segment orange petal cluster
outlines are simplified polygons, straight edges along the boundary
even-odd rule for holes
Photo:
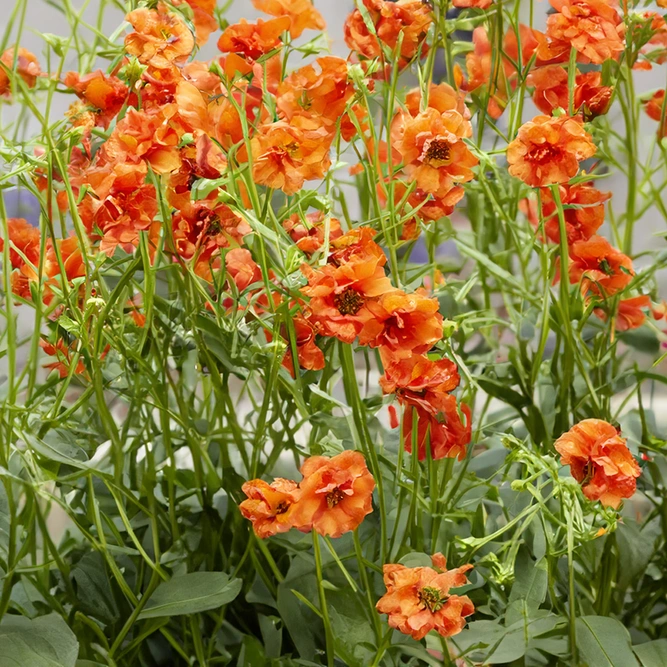
[[[315,8],[310,0],[253,0],[253,5],[259,10],[276,17],[286,16],[290,18],[291,23],[289,27],[289,31],[292,38],[296,38],[300,37],[304,30],[325,30],[326,24],[320,12]]]
[[[423,639],[430,631],[434,630],[444,637],[450,637],[459,633],[464,627],[466,623],[465,617],[474,613],[474,606],[471,600],[465,595],[450,594],[450,589],[461,587],[467,583],[466,573],[474,567],[470,564],[451,570],[446,570],[446,559],[439,553],[432,557],[433,567],[419,567],[409,568],[400,564],[385,564],[383,568],[384,581],[387,591],[377,603],[376,608],[381,614],[388,614],[388,625],[417,640]]]
[[[38,60],[35,55],[23,47],[19,47],[17,56],[13,47],[4,51],[0,58],[0,95],[8,94],[10,90],[10,79],[7,70],[11,72],[16,64],[16,72],[24,81],[28,88],[32,88],[36,85],[37,77],[41,75],[41,71]]]
[[[568,60],[571,47],[577,51],[577,60],[582,63],[600,64],[609,59],[617,60],[625,47],[625,27],[618,9],[618,2],[614,0],[549,0],[556,12],[548,16],[545,38],[541,40],[537,53],[542,60]]]
[[[541,115],[522,125],[516,138],[507,146],[507,160],[509,164],[509,173],[533,187],[543,187],[547,185],[565,183],[575,176],[579,170],[579,163],[595,154],[596,148],[590,136],[584,128],[581,119],[564,116],[556,118]]]
[[[614,426],[602,420],[596,419],[587,419],[580,422],[558,438],[554,445],[561,457],[561,464],[570,466],[571,475],[581,484],[584,495],[591,500],[600,502],[607,507],[618,508],[622,499],[631,497],[636,491],[636,479],[641,475],[641,470],[628,448],[625,440]]]
[[[264,538],[296,528],[303,532],[314,531],[322,535],[336,538],[357,528],[368,513],[372,512],[372,494],[376,484],[367,467],[363,455],[357,451],[347,450],[333,457],[314,456],[305,460],[301,468],[303,478],[299,484],[290,480],[276,479],[271,485],[259,479],[246,482],[241,489],[249,497],[239,505],[242,514],[252,522],[257,537]]]
[[[403,67],[416,56],[424,57],[428,49],[425,39],[433,19],[430,6],[420,0],[362,0],[375,29],[375,33],[370,32],[361,11],[356,8],[347,18],[344,25],[345,41],[349,48],[359,56],[369,59],[383,57],[382,44],[393,51],[401,38],[400,63]]]

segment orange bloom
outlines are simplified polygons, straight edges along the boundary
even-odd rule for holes
[[[651,308],[651,303],[648,294],[636,297],[625,299],[619,301],[616,314],[615,325],[615,329],[622,332],[637,328],[643,325],[646,319],[646,314],[643,310]],[[601,308],[596,308],[594,311],[597,316],[605,322],[608,316],[607,312]]]
[[[297,115],[302,119],[312,119],[315,129],[321,125],[321,118],[329,121],[327,125],[334,129],[335,124],[344,113],[348,101],[354,94],[354,87],[348,79],[348,66],[345,60],[332,56],[317,58],[314,64],[307,65],[289,75],[278,87],[276,105],[281,117],[290,121]],[[301,127],[308,128],[310,124],[302,122]]]
[[[604,202],[611,198],[611,193],[604,193],[598,190],[591,182],[572,185],[559,185],[560,198],[564,208],[564,214],[568,246],[577,241],[585,241],[595,234],[604,222]],[[547,237],[555,243],[559,243],[560,238],[559,223],[556,206],[549,188],[543,188],[541,192],[542,210],[542,216],[545,220],[544,227]],[[539,225],[539,220],[534,220],[535,227]]]
[[[443,336],[442,326],[443,319],[439,312],[439,305],[437,299],[428,297],[422,289],[408,295],[401,290],[392,290],[380,296],[377,302],[369,302],[368,307],[376,316],[366,321],[363,328],[359,333],[359,343],[373,348],[381,347],[396,358],[405,357],[426,352]]]
[[[83,223],[92,238],[102,238],[100,250],[111,256],[119,245],[129,254],[138,246],[139,232],[150,230],[153,235],[160,225],[153,222],[158,209],[154,185],[145,183],[147,169],[144,163],[137,165],[120,162],[112,165],[103,163],[86,170],[78,180],[81,186],[87,185],[89,190],[79,205],[78,209]]]
[[[339,238],[343,233],[338,219],[327,216],[321,210],[305,215],[305,222],[298,214],[294,214],[282,223],[284,228],[301,251],[310,256],[319,250],[325,243]]]
[[[236,248],[229,251],[225,254],[225,264],[227,273],[231,277],[239,292],[246,290],[251,284],[259,282],[263,279],[260,267],[255,263],[250,252],[244,248]]]
[[[251,521],[255,534],[260,538],[264,539],[279,533],[288,532],[293,526],[293,517],[295,506],[299,498],[300,494],[297,484],[293,481],[281,478],[277,478],[270,484],[260,479],[251,480],[243,484],[242,490],[248,499],[241,502],[239,508],[243,516]]]
[[[41,75],[41,71],[37,57],[25,48],[19,47],[18,55],[16,59],[16,72],[24,81],[29,88],[33,88],[36,84],[37,77]],[[5,67],[11,71],[14,66],[14,49],[13,47],[6,50],[0,57],[0,95],[8,93],[10,89],[10,80]]]
[[[125,40],[125,48],[128,54],[136,56],[141,63],[149,65],[159,69],[168,69],[175,65],[183,65],[191,54],[195,46],[195,39],[185,22],[174,12],[169,12],[162,4],[155,10],[140,8],[135,10],[126,15],[126,20],[131,24],[135,31],[127,36]]]
[[[667,135],[667,114],[663,114],[663,108],[665,96],[665,90],[659,90],[653,94],[653,96],[647,100],[643,101],[645,111],[650,118],[657,121],[662,121],[657,135],[661,138]]]
[[[424,56],[428,49],[425,39],[432,21],[431,9],[428,4],[418,0],[399,0],[392,2],[385,0],[364,0],[364,4],[374,25],[377,36],[368,30],[361,12],[356,8],[347,18],[344,25],[345,41],[349,48],[365,58],[374,58],[382,56],[382,50],[378,39],[392,50],[396,47],[400,35],[402,34],[401,55],[400,65],[403,66],[418,54]]]
[[[409,568],[400,564],[387,564],[383,566],[384,582],[388,592],[376,604],[377,611],[388,616],[389,627],[394,628],[418,641],[424,638],[430,631],[435,630],[443,637],[449,637],[458,634],[466,624],[465,617],[474,613],[474,605],[467,596],[449,595],[450,589],[461,587],[467,583],[466,572],[472,569],[473,565],[467,565],[451,570],[446,570],[446,561],[443,555],[439,553],[432,557],[434,568],[426,567]]]
[[[561,456],[561,464],[570,466],[572,476],[581,484],[584,495],[591,500],[598,500],[604,505],[617,509],[622,499],[631,497],[636,491],[636,478],[640,476],[641,470],[628,448],[625,440],[611,424],[599,419],[586,419],[577,424],[557,439],[554,446]]]
[[[461,411],[467,420],[464,425],[458,412],[456,399],[449,393],[458,386],[460,379],[456,365],[447,359],[433,361],[422,355],[413,355],[412,357],[400,359],[389,357],[385,364],[385,373],[380,379],[380,385],[384,393],[395,393],[400,404],[406,407],[403,423],[403,438],[406,451],[411,452],[413,443],[413,420],[417,419],[417,432],[416,437],[419,461],[426,457],[426,440],[428,435],[430,442],[430,453],[433,460],[447,457],[463,459],[471,437],[471,412],[467,405],[461,403]]]
[[[206,43],[211,33],[218,29],[218,23],[214,16],[214,12],[216,5],[216,0],[172,0],[173,4],[177,6],[186,3],[192,8],[193,14],[193,22],[195,27],[196,37],[196,43],[200,46]]]
[[[292,319],[294,327],[297,350],[297,356],[300,367],[309,370],[322,370],[325,366],[325,360],[323,352],[316,344],[316,336],[317,328],[309,319],[300,314],[295,314]],[[288,350],[283,361],[283,365],[292,375],[294,372],[291,349]]]
[[[29,262],[36,266],[39,262],[40,252],[40,245],[41,235],[40,230],[21,218],[9,218],[7,221],[8,232],[10,244],[9,247],[9,258],[11,264],[14,269],[19,269],[25,264],[25,260],[21,255],[25,256]],[[0,254],[4,248],[4,240],[0,237]]]
[[[517,80],[516,64],[520,62],[523,69],[533,56],[538,44],[537,31],[523,24],[519,24],[519,35],[512,29],[508,30],[503,39],[503,51],[506,55],[499,64],[486,30],[482,25],[473,30],[473,51],[466,54],[466,67],[468,75],[468,82],[462,86],[470,92],[476,92],[482,99],[488,91],[487,113],[493,118],[499,118],[506,107],[509,91],[516,86]],[[521,44],[521,52],[519,55],[519,36]]]
[[[472,130],[470,123],[457,111],[452,110],[441,113],[433,108],[428,108],[413,118],[404,114],[400,123],[394,125],[392,132],[393,147],[402,155],[405,165],[404,170],[409,179],[417,182],[417,187],[425,192],[443,196],[458,183],[467,182],[475,178],[471,168],[478,164],[478,160],[469,150],[462,138],[471,136]]]
[[[324,126],[314,129],[303,129],[282,120],[262,127],[253,137],[251,143],[253,163],[252,176],[257,184],[276,189],[282,189],[285,194],[292,195],[301,189],[305,180],[323,178],[331,163],[329,156],[331,136]]]
[[[549,65],[533,70],[529,76],[529,84],[535,86],[533,100],[538,109],[549,116],[557,108],[568,110],[569,100],[568,73],[561,65]],[[589,121],[598,116],[603,115],[608,111],[614,87],[601,86],[602,76],[600,72],[588,72],[576,75],[573,102],[574,113],[582,112],[585,121]]]
[[[336,337],[341,341],[351,343],[371,321],[375,322],[378,297],[394,289],[384,272],[385,254],[372,240],[373,231],[367,228],[360,228],[330,242],[333,249],[328,264],[319,269],[314,269],[305,263],[300,269],[309,282],[301,290],[304,295],[310,297],[309,308],[312,313],[312,320],[319,325],[321,335]]]
[[[129,93],[127,86],[116,76],[107,76],[100,70],[93,72],[83,76],[76,72],[68,72],[65,76],[63,82],[68,88],[72,88],[77,96],[87,104],[89,108],[95,115],[95,123],[106,129],[110,123],[118,114],[127,100]]]
[[[542,187],[550,184],[565,183],[579,172],[579,162],[594,155],[596,148],[590,136],[585,130],[580,119],[565,116],[558,118],[538,116],[520,127],[517,138],[510,143],[507,149],[507,160],[509,164],[509,173],[533,187]]]
[[[570,258],[569,275],[571,284],[581,283],[582,294],[586,294],[589,290],[603,298],[608,297],[625,288],[631,282],[634,272],[631,259],[613,247],[604,237],[594,236],[587,240],[573,243],[570,248]]]
[[[218,49],[223,52],[234,53],[254,61],[282,45],[281,34],[290,29],[291,19],[287,16],[282,16],[268,21],[258,19],[257,23],[250,23],[242,18],[239,23],[228,26],[218,40]]]
[[[493,0],[453,0],[452,5],[457,8],[475,8],[484,10],[489,8],[492,4]]]
[[[212,280],[212,270],[216,265],[222,248],[241,243],[243,236],[251,232],[249,225],[226,205],[207,199],[190,202],[172,217],[173,236],[175,249],[179,256],[186,260],[195,260],[194,272],[206,280]]]
[[[453,110],[458,112],[466,120],[470,118],[470,112],[465,103],[465,94],[456,90],[447,83],[442,83],[438,84],[430,83],[429,87],[427,107],[436,109],[440,113]],[[407,93],[405,101],[405,107],[412,117],[418,116],[421,111],[422,92],[420,88],[415,88]]]
[[[74,343],[68,347],[65,343],[62,338],[58,338],[55,345],[44,339],[40,339],[40,345],[46,354],[51,357],[56,357],[55,361],[44,364],[43,368],[50,370],[57,370],[60,378],[68,377],[71,366],[73,353],[77,344]],[[85,366],[82,359],[79,357],[74,374],[81,375],[86,372]]]
[[[347,450],[333,457],[317,456],[307,458],[300,469],[304,477],[300,484],[301,495],[293,513],[293,525],[303,531],[313,530],[322,535],[336,538],[358,527],[366,515],[372,511],[372,494],[375,487],[375,481],[368,469],[363,455],[357,451]]]
[[[547,60],[568,56],[571,47],[578,51],[578,62],[601,64],[608,59],[617,60],[625,47],[624,33],[625,27],[616,7],[616,2],[604,0],[549,0],[556,12],[548,16],[546,34],[547,40],[539,45],[538,54],[540,58]]]
[[[306,29],[319,30],[326,30],[326,24],[320,12],[313,5],[311,0],[253,0],[253,4],[257,9],[273,16],[286,16],[290,18],[291,22],[289,29],[291,37],[297,39]]]

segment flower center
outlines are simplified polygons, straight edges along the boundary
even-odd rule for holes
[[[430,610],[433,613],[437,612],[443,607],[446,600],[442,595],[440,589],[432,587],[423,587],[418,594],[420,603]]]
[[[364,304],[364,297],[352,288],[346,288],[343,292],[334,296],[334,305],[342,315],[354,315],[361,309]]]
[[[559,157],[560,152],[557,148],[550,144],[546,144],[544,145],[535,147],[530,151],[526,157],[528,161],[541,164],[553,161]]]
[[[588,484],[592,478],[594,473],[594,467],[593,462],[589,461],[584,465],[583,471],[584,477],[581,483],[582,487]]]
[[[327,504],[329,509],[331,509],[341,502],[340,501],[344,499],[344,494],[337,486],[335,489],[327,494],[326,497]]]
[[[289,508],[289,504],[285,501],[281,501],[283,502],[279,503],[275,510],[275,514],[278,515],[284,514]]]
[[[599,262],[599,269],[603,272],[608,276],[613,276],[614,272],[612,268],[607,259],[604,259]]]
[[[451,147],[448,141],[438,139],[434,139],[429,142],[423,157],[423,161],[429,165],[437,168],[438,167],[448,165],[451,161]]]

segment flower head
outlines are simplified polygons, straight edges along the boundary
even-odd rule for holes
[[[159,69],[168,69],[176,65],[183,65],[191,54],[195,45],[195,39],[187,25],[176,13],[168,11],[162,4],[155,10],[141,8],[134,10],[127,15],[126,20],[134,27],[134,32],[128,35],[125,40],[125,48],[128,54],[136,56],[141,63],[150,65]]]
[[[474,607],[469,597],[450,594],[450,589],[462,586],[467,583],[466,573],[474,566],[467,565],[451,570],[446,570],[446,562],[443,554],[436,554],[432,558],[435,569],[428,567],[409,568],[400,564],[385,564],[383,568],[384,580],[387,592],[378,602],[376,606],[378,612],[388,615],[389,626],[411,636],[416,640],[422,640],[430,631],[435,630],[443,637],[448,637],[458,634],[464,627],[466,623],[465,617],[474,613]]]
[[[110,123],[118,114],[127,100],[129,93],[127,86],[116,76],[107,76],[100,69],[82,76],[77,72],[68,72],[65,76],[63,82],[65,86],[72,88],[77,96],[88,105],[89,109],[95,114],[95,120],[97,124],[104,128],[108,127]]]
[[[517,138],[510,143],[507,149],[507,158],[509,165],[509,173],[533,187],[542,187],[550,184],[565,183],[577,174],[580,162],[594,155],[596,148],[590,136],[585,130],[580,119],[567,117],[553,118],[546,116],[538,116],[520,127]]]
[[[293,516],[295,505],[299,498],[300,494],[299,488],[295,482],[287,479],[277,478],[270,484],[259,478],[243,483],[242,490],[248,499],[241,502],[239,508],[243,516],[251,521],[255,534],[261,538],[267,538],[276,534],[286,532],[293,527]]]
[[[587,240],[593,236],[604,222],[604,203],[611,197],[611,193],[598,191],[591,182],[583,182],[572,185],[559,185],[560,198],[564,208],[564,215],[568,244]],[[550,189],[544,187],[541,191],[542,214],[545,232],[548,238],[555,243],[559,243],[560,237],[559,223],[556,204],[553,199]],[[536,227],[540,221],[534,220]]]
[[[538,56],[545,60],[566,58],[572,48],[577,49],[579,62],[600,64],[609,59],[618,59],[625,46],[624,33],[625,27],[614,0],[550,0],[552,6],[556,11],[547,18],[546,40],[538,48]]]
[[[312,529],[322,535],[336,538],[358,527],[366,515],[372,511],[372,494],[375,487],[375,482],[367,467],[363,455],[357,451],[347,450],[331,458],[320,456],[311,457],[303,463],[301,470],[304,477],[300,484],[301,496],[294,509],[293,520],[294,526],[304,531]]]
[[[298,214],[294,214],[282,223],[284,228],[301,251],[310,256],[319,250],[325,243],[339,238],[343,233],[338,219],[326,215],[320,210],[306,215],[304,221]]]
[[[393,50],[396,46],[401,35],[401,64],[405,64],[418,54],[425,55],[427,48],[425,39],[432,20],[431,10],[428,4],[418,0],[398,0],[394,2],[383,0],[364,0],[364,4],[375,27],[375,34],[370,32],[360,11],[356,8],[347,18],[344,25],[345,40],[350,49],[367,58],[375,58],[383,55],[379,41]]]
[[[290,18],[291,22],[289,29],[291,37],[297,39],[306,29],[317,30],[325,30],[326,24],[320,12],[315,8],[310,0],[253,0],[253,4],[257,9],[273,16],[286,16]]]
[[[591,500],[598,500],[604,505],[617,509],[622,499],[631,497],[636,489],[636,479],[641,473],[640,468],[630,452],[625,441],[614,426],[602,420],[596,419],[587,419],[580,422],[558,438],[554,445],[561,456],[561,464],[570,466],[572,476],[581,484],[584,495]]]
[[[265,22],[259,18],[256,23],[250,23],[244,19],[240,19],[239,23],[228,26],[218,40],[218,47],[221,52],[234,53],[254,61],[282,45],[281,34],[290,29],[291,21],[288,16],[282,16]]]
[[[23,80],[29,88],[33,88],[36,83],[37,77],[41,75],[39,63],[35,55],[23,47],[19,47],[16,59],[14,49],[13,47],[6,50],[0,57],[0,95],[8,93],[10,85],[10,80],[5,68],[11,71],[14,66],[14,61],[16,60],[16,72]]]
[[[284,121],[279,121],[263,127],[253,136],[251,143],[253,163],[252,176],[257,184],[281,190],[288,195],[293,195],[302,188],[304,181],[323,177],[331,164],[329,155],[332,136],[323,125],[314,129],[302,129],[295,124],[291,124]]]
[[[611,246],[605,238],[598,236],[593,236],[587,240],[574,242],[570,247],[570,256],[569,277],[572,284],[581,283],[582,295],[589,291],[603,298],[609,297],[627,287],[631,281],[634,274],[632,262],[629,257]]]

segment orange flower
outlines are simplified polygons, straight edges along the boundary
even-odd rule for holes
[[[127,100],[129,93],[127,86],[116,76],[107,76],[100,70],[82,76],[76,72],[68,72],[65,76],[63,82],[65,86],[73,89],[76,95],[88,105],[90,111],[94,112],[96,124],[106,129],[110,123],[118,114]]]
[[[427,107],[436,109],[440,113],[453,110],[458,112],[466,120],[470,118],[470,112],[465,103],[465,94],[456,90],[447,83],[442,83],[438,84],[430,83],[429,87]],[[407,93],[405,101],[405,106],[407,110],[412,117],[418,116],[421,111],[422,94],[420,88],[415,88]]]
[[[622,332],[637,328],[643,325],[646,319],[646,314],[643,309],[647,309],[651,308],[651,303],[648,294],[636,297],[620,300],[617,307],[615,325],[615,329]],[[594,311],[597,316],[605,322],[608,316],[607,312],[602,308],[596,308]]]
[[[396,358],[405,357],[426,352],[443,336],[442,326],[443,320],[439,312],[439,305],[437,299],[428,297],[423,289],[407,295],[403,290],[392,290],[380,296],[377,302],[371,302],[367,305],[375,317],[366,321],[359,335],[359,343],[373,348],[381,346],[386,352],[392,354]]]
[[[172,217],[173,236],[175,249],[179,256],[186,260],[194,260],[194,272],[206,280],[212,280],[212,271],[221,249],[227,247],[232,243],[240,244],[244,235],[251,232],[250,226],[227,206],[208,199],[190,202]]]
[[[128,54],[136,56],[141,63],[149,65],[159,69],[168,69],[175,65],[183,65],[191,54],[195,46],[195,39],[184,21],[175,12],[169,12],[162,4],[155,10],[140,8],[135,10],[126,15],[126,20],[131,24],[135,31],[127,36],[125,40],[125,48]]]
[[[575,242],[570,247],[570,256],[569,277],[572,284],[581,283],[582,294],[586,294],[590,290],[600,297],[605,298],[612,295],[628,286],[634,275],[631,259],[617,249],[613,248],[605,238],[598,236],[594,236],[587,240]]]
[[[301,290],[304,295],[310,297],[309,308],[312,313],[312,320],[319,325],[321,335],[335,337],[344,342],[351,343],[370,321],[376,321],[377,298],[394,289],[383,271],[386,258],[381,249],[372,240],[373,231],[367,228],[360,228],[330,242],[333,249],[328,264],[319,269],[314,269],[305,263],[300,269],[309,282]]]
[[[384,393],[395,393],[400,404],[406,407],[403,423],[403,438],[406,451],[411,452],[413,443],[413,420],[417,419],[417,432],[416,437],[419,461],[426,457],[426,440],[428,435],[430,442],[430,453],[433,460],[447,457],[463,459],[471,437],[471,412],[467,405],[461,404],[461,410],[466,419],[465,425],[458,412],[456,399],[449,393],[457,387],[460,381],[458,371],[454,363],[446,359],[433,361],[422,355],[414,355],[408,358],[396,359],[383,353],[385,361],[385,374],[380,379],[380,385]]]
[[[592,237],[604,222],[604,202],[611,198],[611,193],[604,193],[595,188],[591,182],[571,185],[560,185],[559,189],[561,201],[564,207],[564,214],[568,246],[577,241],[585,241]],[[545,220],[544,227],[547,237],[555,243],[559,243],[560,238],[559,223],[556,206],[549,188],[543,188],[541,192],[542,210],[542,216]],[[539,222],[536,218],[533,223],[538,226]]]
[[[297,314],[292,317],[292,321],[294,328],[297,350],[297,356],[300,367],[309,370],[322,370],[325,366],[325,360],[323,352],[316,344],[316,336],[317,328],[309,319],[300,314]],[[294,372],[291,349],[288,350],[283,361],[283,365],[292,375]]]
[[[548,16],[546,34],[547,40],[539,45],[538,54],[541,59],[548,60],[567,56],[573,47],[578,53],[578,62],[601,64],[608,59],[617,60],[625,47],[624,33],[625,27],[616,7],[617,2],[605,0],[549,0],[556,12]]]
[[[290,18],[291,22],[289,29],[291,37],[297,39],[306,29],[319,30],[326,30],[326,24],[320,12],[313,5],[311,0],[253,0],[253,4],[257,9],[273,16],[286,16]]]
[[[71,368],[73,352],[75,352],[76,342],[68,347],[65,343],[62,338],[58,338],[55,345],[44,339],[40,339],[39,344],[47,355],[52,357],[56,357],[56,361],[50,362],[42,367],[50,371],[57,370],[60,378],[64,378],[68,376]],[[83,375],[86,371],[85,366],[82,359],[79,357],[74,373],[76,375]]]
[[[248,499],[241,502],[239,508],[243,516],[251,521],[255,534],[260,538],[264,539],[279,533],[288,532],[293,526],[293,517],[295,506],[299,498],[300,494],[297,484],[293,481],[281,478],[277,478],[270,484],[260,479],[251,480],[243,484],[242,490]]]
[[[255,263],[250,252],[244,248],[236,248],[227,252],[225,256],[225,264],[227,272],[235,284],[239,292],[246,290],[251,284],[259,282],[263,279],[260,267]]]
[[[425,39],[432,21],[431,9],[428,4],[418,0],[398,0],[394,2],[383,0],[364,0],[364,4],[374,25],[377,36],[369,31],[361,12],[356,8],[347,18],[344,25],[345,42],[350,49],[367,58],[375,58],[383,55],[378,39],[392,50],[396,47],[400,35],[402,35],[400,66],[403,66],[418,54],[424,56],[428,49]]]
[[[276,105],[281,117],[290,121],[297,115],[302,119],[312,119],[316,129],[322,124],[320,119],[326,119],[331,130],[335,129],[335,124],[344,113],[348,101],[354,94],[354,87],[348,79],[348,69],[346,60],[332,56],[317,58],[316,65],[309,64],[292,73],[279,84],[276,101]],[[309,124],[302,122],[301,127],[308,128]]]
[[[81,186],[86,185],[89,190],[79,205],[78,209],[83,223],[92,238],[102,237],[100,250],[111,256],[119,245],[129,254],[138,246],[139,232],[151,230],[153,235],[156,231],[154,221],[158,208],[154,185],[145,183],[147,169],[144,163],[137,165],[121,162],[111,165],[103,163],[87,169],[77,180]],[[159,231],[159,223],[155,225]]]
[[[377,602],[376,608],[379,613],[387,614],[389,626],[419,641],[425,637],[430,631],[435,630],[443,637],[448,637],[458,634],[466,624],[465,617],[474,613],[474,605],[467,596],[449,595],[450,589],[461,587],[467,583],[466,572],[472,569],[473,565],[467,565],[451,570],[446,570],[446,561],[443,555],[439,553],[431,557],[435,569],[428,567],[409,568],[400,564],[387,564],[383,566],[384,582],[388,592]]]
[[[643,101],[645,111],[650,118],[657,121],[662,121],[658,133],[659,139],[667,135],[667,114],[663,114],[663,108],[665,96],[665,90],[659,90],[653,94],[653,96],[648,99]]]
[[[308,458],[302,466],[301,471],[304,477],[300,484],[301,495],[293,513],[293,525],[303,531],[313,530],[322,535],[336,538],[358,527],[366,515],[372,512],[372,494],[375,487],[375,481],[368,469],[363,455],[357,451],[347,450],[333,457],[317,456]]]
[[[239,23],[228,26],[218,40],[218,49],[223,52],[235,53],[253,61],[282,45],[281,34],[290,29],[291,19],[287,16],[283,16],[267,21],[260,19],[255,23],[250,23],[242,18]]]
[[[37,77],[41,75],[39,63],[35,55],[25,48],[19,47],[18,54],[16,58],[16,72],[24,81],[29,88],[33,88],[36,84]],[[0,95],[8,93],[10,89],[10,80],[5,67],[12,72],[14,65],[14,48],[8,48],[0,57]]]
[[[321,210],[305,215],[305,222],[298,214],[294,214],[282,223],[284,228],[301,251],[310,256],[319,250],[326,243],[339,238],[342,234],[339,220],[326,215]]]
[[[457,111],[452,110],[441,113],[433,108],[428,108],[413,118],[404,114],[402,123],[395,124],[392,130],[393,147],[402,155],[405,165],[404,170],[409,179],[417,182],[417,187],[425,192],[443,196],[458,183],[470,181],[475,177],[471,168],[478,164],[478,160],[469,150],[462,138],[471,136],[472,130],[469,122]]]
[[[489,8],[492,4],[493,0],[453,0],[452,5],[457,8],[475,8],[484,10]]]
[[[567,117],[553,118],[545,116],[538,116],[520,127],[517,138],[510,143],[507,149],[507,158],[509,165],[509,173],[533,187],[541,187],[551,184],[564,183],[576,175],[579,169],[579,162],[594,155],[596,148],[590,136],[585,130],[580,119]]]
[[[218,29],[218,23],[214,15],[216,4],[216,0],[172,0],[173,4],[177,6],[186,3],[192,8],[193,14],[193,21],[195,28],[197,45],[201,46],[206,43],[211,33]]]
[[[538,109],[549,116],[558,107],[568,111],[569,101],[568,73],[561,65],[549,65],[532,71],[529,76],[529,84],[535,86],[533,100]],[[614,87],[601,86],[602,76],[600,72],[588,72],[576,75],[573,103],[574,113],[582,112],[585,121],[589,121],[600,115],[604,115],[608,110]]]
[[[11,265],[15,269],[19,269],[25,264],[25,260],[21,255],[25,256],[29,262],[36,266],[39,263],[41,234],[38,228],[35,227],[22,218],[7,218],[8,235],[10,243],[9,248],[9,257]],[[4,240],[0,237],[0,253],[4,251]]]
[[[420,221],[426,224],[452,214],[456,205],[465,195],[464,187],[456,186],[441,195],[435,195],[416,188],[409,194],[404,204],[403,212],[407,216],[411,209],[415,209],[415,215],[404,222],[401,234],[401,240],[411,240],[417,238],[420,232],[419,225]],[[398,180],[393,180],[394,200],[397,207],[403,202],[407,188],[406,184]],[[388,183],[386,184],[378,184],[378,190],[381,202],[388,201]]]
[[[538,46],[537,31],[523,24],[519,24],[519,33],[518,38],[514,29],[508,30],[503,39],[503,48],[504,56],[500,68],[486,30],[482,25],[473,30],[473,51],[466,54],[466,67],[468,74],[468,81],[463,87],[470,92],[476,92],[483,98],[488,90],[487,113],[494,119],[499,118],[506,106],[509,91],[517,85],[516,64],[520,63],[524,69]],[[521,43],[521,54],[519,54],[519,37]]]
[[[303,129],[282,120],[262,127],[253,137],[251,143],[253,163],[252,176],[257,184],[276,189],[282,189],[285,194],[292,195],[301,189],[305,180],[323,178],[331,163],[329,156],[331,137],[327,129],[322,126],[315,129]]]
[[[561,464],[570,466],[572,476],[581,484],[584,495],[591,500],[598,500],[604,505],[617,509],[622,498],[630,498],[636,491],[636,478],[640,476],[641,470],[628,448],[625,440],[614,426],[602,420],[596,419],[587,419],[578,423],[556,440],[554,447],[561,456]]]

